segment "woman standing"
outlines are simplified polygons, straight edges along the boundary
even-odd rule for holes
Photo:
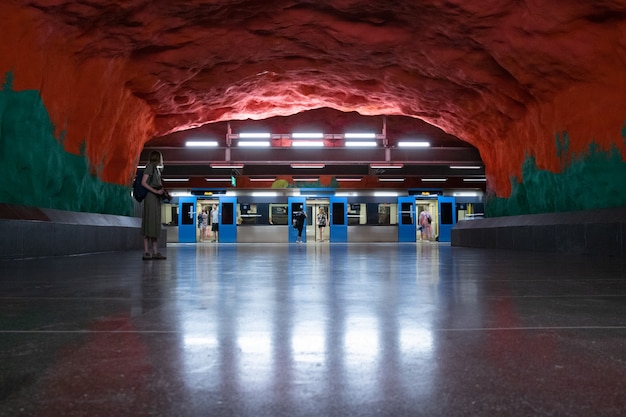
[[[323,242],[324,240],[324,230],[326,226],[327,222],[327,218],[325,213],[323,207],[320,207],[317,216],[317,224],[319,229],[320,235],[320,241]]]
[[[146,260],[154,259],[158,260],[167,258],[158,251],[158,238],[161,232],[161,203],[162,197],[166,191],[162,188],[161,175],[160,171],[163,164],[162,154],[158,151],[152,151],[150,154],[150,159],[144,171],[141,184],[149,191],[143,202],[142,221],[142,233],[144,237],[144,252],[143,259]],[[150,253],[150,245],[152,248],[152,253]]]

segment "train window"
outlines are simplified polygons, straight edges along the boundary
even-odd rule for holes
[[[194,210],[195,203],[184,202],[186,203],[182,203],[182,224],[185,225],[195,224],[195,215],[194,217],[195,208]]]
[[[226,225],[230,225],[235,224],[234,221],[235,218],[234,213],[234,204],[232,203],[228,203],[224,202],[226,203],[222,203],[222,224]]]
[[[379,204],[379,224],[384,225],[396,225],[398,216],[398,205],[394,203],[395,204],[387,203]]]
[[[453,218],[452,203],[442,202],[441,205],[441,223],[444,224],[453,224]]]
[[[238,221],[238,224],[245,225],[265,225],[269,224],[269,203],[260,203],[256,204],[248,203],[241,203],[239,207],[240,207],[240,213]]]
[[[366,213],[365,208],[365,204],[352,203],[349,205],[348,216],[348,226],[363,224],[366,222],[360,220],[365,220]]]
[[[333,226],[334,225],[344,225],[344,213],[345,207],[344,203],[339,202],[336,202],[332,203],[332,217],[331,217]]]
[[[269,204],[269,223],[275,225],[289,225],[288,218],[288,204]]]

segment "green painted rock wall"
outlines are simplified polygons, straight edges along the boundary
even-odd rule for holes
[[[522,167],[522,178],[511,178],[512,190],[509,198],[488,197],[486,204],[485,213],[488,217],[556,212],[576,211],[592,209],[626,206],[626,164],[623,160],[621,151],[614,145],[606,151],[592,141],[585,152],[578,154],[571,153],[569,149],[569,137],[567,133],[556,135],[557,154],[562,168],[559,173],[538,169],[533,156],[527,156]],[[616,141],[626,147],[626,122],[621,132],[621,140]]]
[[[99,181],[97,168],[90,167],[83,148],[82,155],[74,155],[64,150],[62,137],[58,139],[54,136],[54,127],[38,91],[12,91],[12,73],[7,73],[0,91],[0,179],[0,202],[45,208],[73,211],[122,215],[131,215],[133,210],[129,187]]]

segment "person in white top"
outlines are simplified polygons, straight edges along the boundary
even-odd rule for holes
[[[219,213],[218,208],[216,204],[213,204],[211,214],[211,230],[213,233],[213,238],[212,242],[218,242],[219,222]]]

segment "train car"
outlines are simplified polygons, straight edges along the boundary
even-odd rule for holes
[[[368,190],[300,189],[291,188],[287,189],[212,189],[172,190],[173,200],[163,205],[163,217],[167,230],[168,242],[191,243],[209,242],[224,243],[297,243],[298,231],[293,225],[296,213],[305,212],[306,218],[301,239],[303,243],[354,242],[450,242],[452,227],[459,221],[482,216],[484,195],[482,191],[469,192],[462,190],[428,189]],[[201,228],[197,215],[207,210],[209,218],[216,217],[218,224],[217,239],[212,239],[211,224],[205,229]],[[323,229],[318,226],[317,219],[322,212],[327,220]],[[203,230],[207,230],[208,236],[202,236]]]

